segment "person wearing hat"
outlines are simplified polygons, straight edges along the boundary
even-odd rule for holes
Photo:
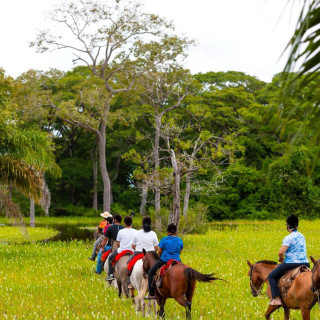
[[[101,216],[105,219],[99,223],[98,230],[98,234],[96,242],[94,243],[93,250],[91,256],[92,257],[88,257],[89,260],[94,261],[96,260],[98,248],[101,243],[103,236],[102,238],[103,231],[105,227],[107,224],[107,218],[112,218],[112,215],[107,211],[104,212],[99,215]]]
[[[290,215],[286,220],[288,234],[284,239],[281,247],[279,251],[279,260],[280,264],[269,274],[268,278],[271,288],[272,298],[269,305],[282,305],[278,284],[278,280],[282,277],[285,272],[303,265],[307,266],[309,269],[310,265],[307,258],[306,247],[306,242],[304,236],[297,230],[299,222],[298,217],[294,215]]]

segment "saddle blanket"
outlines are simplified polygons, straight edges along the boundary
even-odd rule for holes
[[[290,270],[282,276],[278,282],[279,288],[280,289],[282,298],[285,298],[287,295],[287,293],[290,288],[292,284],[292,283],[299,274],[303,272],[310,272],[310,269],[307,267],[303,265],[291,270]]]
[[[138,260],[143,259],[144,255],[145,254],[141,253],[137,255],[128,263],[127,268],[128,271],[132,271],[135,264]]]
[[[160,277],[164,277],[165,274],[168,269],[174,265],[177,264],[181,263],[182,262],[172,259],[170,259],[165,265],[160,268]]]
[[[127,255],[131,255],[132,253],[132,251],[130,250],[126,250],[122,251],[123,252],[117,254],[112,262],[112,266],[114,266],[123,256]]]
[[[104,262],[105,262],[107,258],[111,252],[111,249],[110,249],[104,253],[101,258],[101,261]]]

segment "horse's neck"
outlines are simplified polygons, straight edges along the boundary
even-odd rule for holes
[[[258,269],[257,271],[261,279],[263,279],[265,282],[267,279],[267,278],[271,271],[273,271],[277,265],[273,265],[261,264]]]

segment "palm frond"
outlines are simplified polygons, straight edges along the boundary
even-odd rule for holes
[[[12,186],[27,196],[31,196],[36,202],[40,201],[44,184],[43,177],[40,169],[34,166],[27,164],[22,160],[18,160],[14,159],[9,156],[2,156],[0,159],[0,183]]]

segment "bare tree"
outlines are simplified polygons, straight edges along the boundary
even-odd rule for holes
[[[38,52],[66,49],[71,50],[75,56],[74,62],[86,65],[100,82],[105,91],[101,95],[100,106],[96,108],[93,117],[91,112],[84,112],[83,105],[69,106],[69,113],[67,105],[63,105],[63,112],[59,112],[61,105],[55,101],[50,101],[51,106],[64,121],[81,127],[92,132],[97,136],[99,143],[99,162],[103,185],[103,210],[110,210],[111,200],[111,185],[106,162],[106,129],[108,122],[109,114],[113,99],[118,93],[130,91],[133,87],[136,78],[144,69],[146,48],[150,42],[155,43],[165,36],[165,32],[172,30],[172,25],[158,16],[142,12],[141,5],[134,2],[109,0],[105,3],[98,1],[80,1],[67,2],[52,11],[50,19],[59,25],[63,30],[43,30],[37,35],[36,40],[30,44],[36,47]],[[67,40],[68,35],[72,36],[74,40]]]

